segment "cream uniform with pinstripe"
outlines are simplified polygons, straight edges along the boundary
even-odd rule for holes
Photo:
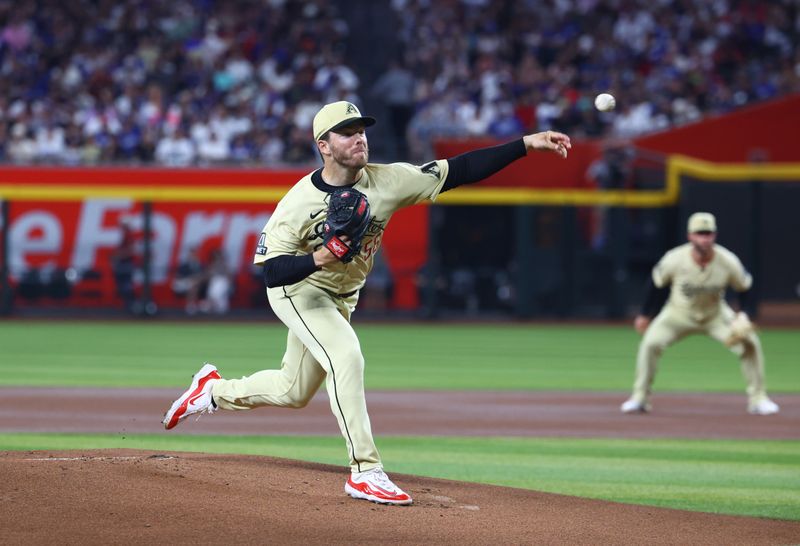
[[[652,278],[656,287],[661,288],[671,285],[669,299],[648,328],[640,344],[637,356],[636,375],[632,398],[644,404],[648,401],[659,358],[666,347],[690,334],[703,333],[722,343],[731,335],[731,323],[735,314],[724,299],[725,290],[729,286],[737,291],[749,290],[752,284],[752,278],[735,254],[718,244],[714,245],[714,258],[702,268],[692,257],[692,243],[686,243],[666,253],[652,271]],[[745,342],[734,345],[729,349],[740,358],[742,373],[746,381],[749,406],[753,405],[766,398],[764,375],[764,359],[759,339],[755,333],[751,333]]]
[[[219,408],[236,410],[264,406],[303,407],[309,402],[324,380],[332,409],[348,448],[352,472],[362,472],[382,465],[373,439],[364,394],[364,360],[358,339],[349,322],[358,300],[358,293],[370,271],[384,231],[393,213],[400,208],[436,198],[441,190],[448,173],[448,161],[440,160],[419,167],[403,163],[366,165],[360,179],[351,186],[365,194],[369,202],[372,217],[359,254],[348,264],[338,262],[317,271],[296,284],[267,289],[268,298],[274,312],[289,329],[286,351],[279,370],[264,370],[238,380],[219,380],[213,388],[213,397]],[[263,230],[254,261],[257,265],[279,255],[300,255],[312,253],[322,242],[322,223],[325,219],[329,195],[335,188],[324,183],[318,171],[301,179],[282,199]]]

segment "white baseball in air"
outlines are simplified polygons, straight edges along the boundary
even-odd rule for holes
[[[614,96],[608,93],[600,93],[595,99],[594,103],[596,108],[600,111],[605,112],[613,110],[616,106],[616,102]]]

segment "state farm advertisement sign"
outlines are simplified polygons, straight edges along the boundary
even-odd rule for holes
[[[124,230],[130,231],[137,265],[134,282],[140,295],[143,288],[145,222],[142,200],[124,197],[74,197],[111,189],[124,196],[132,188],[179,188],[183,197],[176,202],[162,198],[151,200],[150,231],[150,278],[151,296],[161,307],[180,307],[185,300],[173,292],[173,283],[178,267],[192,248],[196,249],[200,260],[207,263],[213,252],[221,251],[234,287],[231,303],[233,307],[261,307],[266,305],[261,269],[251,265],[258,237],[280,198],[303,174],[295,171],[239,171],[120,169],[0,168],[0,198],[6,197],[9,209],[8,225],[0,225],[6,231],[9,278],[16,294],[15,305],[24,307],[47,304],[121,306],[111,265],[112,257],[123,239]],[[419,305],[418,276],[428,257],[429,207],[420,205],[397,211],[384,235],[377,270],[368,278],[367,286],[391,287],[388,306],[399,309],[416,309]],[[20,298],[20,286],[31,272],[46,274],[54,271],[67,271],[73,284],[70,296],[56,301],[39,298]],[[271,197],[243,202],[209,199],[207,192],[209,188],[232,192],[236,190],[271,190]],[[46,198],[35,198],[37,189],[45,188]],[[74,192],[61,198],[65,190]]]
[[[144,231],[144,218],[139,205],[127,200],[89,200],[81,203],[47,204],[46,208],[41,205],[25,203],[13,203],[9,232],[9,262],[12,279],[30,267],[56,266],[73,268],[79,271],[105,268],[110,251],[120,244],[122,236],[121,226],[125,224],[141,238]],[[153,283],[162,283],[169,277],[170,269],[193,248],[205,248],[212,245],[222,250],[227,258],[229,269],[235,275],[252,256],[258,236],[275,206],[229,206],[229,210],[222,210],[216,205],[213,210],[197,209],[198,205],[158,204],[154,206],[151,222],[152,261],[150,270]]]
[[[111,256],[123,239],[123,226],[127,226],[134,238],[138,264],[142,263],[145,221],[141,204],[125,199],[93,199],[80,202],[49,203],[11,202],[8,232],[8,256],[10,278],[17,283],[27,270],[72,269],[79,278],[87,271],[100,272],[103,277],[111,277]],[[178,203],[156,203],[152,205],[151,228],[151,261],[150,272],[154,298],[162,304],[173,303],[174,296],[169,288],[176,268],[192,249],[197,249],[200,259],[205,260],[212,250],[222,250],[228,270],[237,285],[250,284],[259,274],[251,265],[257,238],[275,206],[236,204],[213,205]],[[246,294],[239,293],[235,299],[241,303]]]
[[[128,231],[133,243],[138,268],[134,283],[141,292],[145,226],[142,201],[150,201],[150,275],[152,298],[161,306],[181,306],[184,300],[173,293],[172,285],[178,266],[191,249],[196,249],[201,261],[207,262],[213,252],[221,252],[234,288],[231,304],[235,307],[262,307],[267,305],[260,268],[251,264],[260,233],[283,194],[308,172],[303,170],[116,168],[0,167],[0,199],[7,199],[10,220],[5,224],[9,277],[18,295],[26,273],[68,270],[75,281],[73,294],[61,304],[119,306],[110,259]],[[397,211],[384,235],[377,265],[366,286],[391,284],[390,308],[414,309],[419,306],[417,278],[428,257],[429,207],[420,205]],[[16,297],[15,305],[41,305],[40,301],[26,301]],[[80,302],[81,294],[94,294]]]

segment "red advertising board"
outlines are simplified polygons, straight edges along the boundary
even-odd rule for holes
[[[130,228],[136,241],[137,255],[143,254],[145,228],[142,201],[123,197],[87,198],[80,200],[44,200],[11,199],[9,203],[8,242],[8,266],[12,283],[17,284],[25,272],[34,268],[43,271],[57,269],[70,270],[78,280],[90,271],[89,279],[77,282],[67,304],[77,303],[83,294],[91,294],[90,305],[118,306],[122,303],[116,296],[110,262],[112,253],[122,240],[123,223]],[[236,307],[256,307],[267,304],[259,270],[251,264],[258,237],[275,207],[276,202],[210,202],[206,199],[192,201],[190,196],[173,201],[159,200],[152,203],[150,248],[151,252],[150,273],[153,299],[162,307],[181,306],[182,300],[173,293],[171,286],[177,266],[190,250],[196,248],[203,260],[216,248],[223,252],[236,286],[231,304]],[[143,188],[148,187],[178,187],[201,194],[206,188],[260,188],[271,186],[285,190],[306,173],[301,171],[175,171],[159,169],[1,169],[2,185],[11,184],[16,188],[42,186]],[[394,216],[383,240],[383,253],[394,287],[391,306],[411,310],[419,305],[415,277],[426,260],[428,237],[428,209],[423,205],[400,211]],[[136,280],[141,288],[142,277],[140,273]]]

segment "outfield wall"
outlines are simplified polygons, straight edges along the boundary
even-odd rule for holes
[[[384,252],[363,293],[362,308],[421,310],[432,317],[444,311],[462,316],[492,313],[520,316],[624,318],[639,304],[641,287],[655,261],[667,249],[683,241],[686,216],[697,210],[708,210],[720,216],[720,242],[736,251],[756,275],[762,298],[795,301],[800,290],[800,258],[792,250],[800,245],[794,210],[800,193],[800,164],[715,164],[673,155],[660,162],[633,154],[616,177],[598,187],[549,187],[482,184],[443,194],[434,206],[417,206],[398,212],[383,240]],[[7,310],[11,291],[15,308],[55,305],[120,306],[110,269],[110,256],[122,237],[123,222],[133,229],[140,255],[137,285],[142,296],[164,307],[180,307],[184,302],[171,291],[176,267],[190,248],[200,248],[201,257],[221,248],[235,280],[234,307],[263,309],[265,305],[260,272],[250,264],[257,237],[281,196],[305,171],[17,168],[0,170],[0,195],[3,201],[0,281],[7,282],[1,302]]]
[[[151,295],[161,306],[180,306],[182,302],[171,290],[176,268],[190,249],[197,248],[204,259],[215,249],[222,249],[236,285],[232,303],[236,306],[260,308],[265,305],[264,291],[259,269],[251,265],[258,237],[278,201],[306,171],[180,170],[131,168],[98,169],[12,168],[0,170],[0,196],[5,197],[6,225],[3,257],[10,283],[17,286],[28,271],[37,270],[48,276],[51,272],[69,271],[78,278],[69,296],[55,298],[45,286],[39,298],[33,288],[27,292],[35,297],[17,299],[15,306],[35,306],[40,304],[118,306],[109,258],[122,238],[122,223],[129,225],[135,234],[140,255],[145,255],[145,243],[149,241],[150,257],[147,278]],[[427,257],[427,207],[414,207],[399,212],[392,220],[393,227],[383,239],[386,263],[395,284],[393,306],[401,309],[418,307],[414,276]],[[140,258],[137,285],[144,284],[144,260]],[[145,203],[149,203],[149,236],[145,235]]]

